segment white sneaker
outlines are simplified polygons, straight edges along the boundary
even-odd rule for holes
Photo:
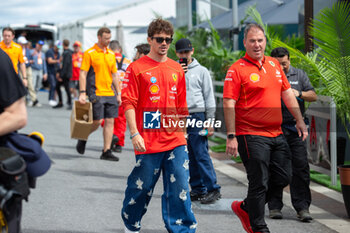
[[[57,104],[58,103],[54,100],[49,100],[49,105],[52,106],[56,106]]]
[[[127,233],[139,233],[139,231],[131,231],[124,226],[124,232]]]
[[[30,100],[27,104],[28,107],[32,107],[33,106],[33,102],[31,101]]]

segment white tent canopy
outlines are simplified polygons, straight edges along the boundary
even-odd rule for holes
[[[89,48],[97,41],[97,31],[100,27],[105,26],[109,27],[112,32],[112,39],[117,39],[117,26],[119,21],[122,26],[123,30],[122,30],[125,48],[123,48],[124,53],[129,57],[133,56],[135,52],[134,48],[137,44],[146,42],[147,34],[145,33],[133,33],[137,28],[148,26],[149,23],[158,16],[160,16],[164,18],[175,17],[176,13],[176,0],[166,0],[166,7],[159,7],[165,4],[165,0],[136,0],[129,3],[112,9],[107,11],[90,16],[68,24],[62,25],[59,28],[59,39],[69,39],[72,43],[76,40],[82,41],[84,51]]]

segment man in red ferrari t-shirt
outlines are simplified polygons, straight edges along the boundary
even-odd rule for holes
[[[78,97],[79,84],[79,80],[80,68],[82,63],[83,57],[83,53],[81,50],[81,44],[79,41],[75,41],[73,45],[74,50],[72,56],[72,63],[73,65],[72,76],[70,80],[70,91],[73,95],[73,96],[76,100]]]
[[[180,64],[167,57],[167,52],[172,41],[173,27],[169,22],[162,19],[156,19],[149,24],[148,31],[148,42],[151,48],[149,54],[130,64],[123,82],[122,100],[136,156],[136,164],[128,178],[122,210],[122,216],[125,226],[125,232],[139,232],[141,227],[140,223],[143,216],[151,199],[154,187],[162,171],[164,190],[162,197],[162,213],[166,229],[170,232],[195,232],[197,223],[191,208],[191,202],[189,192],[189,161],[184,132],[184,120],[188,113],[186,101],[186,88],[184,72]]]
[[[244,229],[248,232],[270,232],[264,220],[265,205],[271,194],[288,185],[291,178],[291,156],[289,148],[281,129],[282,118],[281,103],[281,97],[296,120],[296,126],[299,135],[305,140],[308,134],[294,94],[286,77],[277,59],[265,56],[266,39],[264,30],[260,25],[250,24],[245,27],[243,43],[246,49],[246,55],[231,66],[226,75],[224,87],[224,111],[227,133],[226,154],[237,156],[238,151],[245,166],[249,183],[247,198],[243,201],[233,201],[231,208],[241,220]]]

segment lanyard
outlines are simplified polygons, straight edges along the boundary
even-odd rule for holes
[[[240,59],[242,59],[247,62],[254,65],[255,66],[259,69],[260,72],[263,67],[263,65],[262,63],[260,68],[256,63],[254,63],[251,61],[243,57]]]

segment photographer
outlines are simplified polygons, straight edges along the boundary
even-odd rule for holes
[[[26,92],[22,82],[13,68],[11,60],[5,52],[0,48],[0,120],[0,144],[5,140],[4,136],[25,126],[27,122],[27,114],[25,104],[25,98]],[[9,232],[20,232],[20,224],[22,205],[22,200],[12,200],[5,205],[9,213],[7,215],[6,212],[1,210],[2,219],[4,217],[7,222],[6,226],[1,226],[1,229],[8,228]],[[2,191],[6,194],[7,190],[2,188]],[[1,182],[0,186],[3,188],[3,183]],[[13,210],[17,211],[17,215]]]
[[[27,122],[27,115],[24,98],[26,93],[25,89],[20,79],[14,69],[11,61],[7,54],[0,48],[0,144],[0,232],[20,233],[20,226],[22,210],[22,199],[27,200],[29,193],[29,187],[35,188],[35,183],[36,177],[40,176],[47,172],[50,167],[51,162],[46,153],[42,150],[41,145],[43,139],[39,136],[38,140],[33,139],[34,136],[21,134],[15,132],[24,127]]]

